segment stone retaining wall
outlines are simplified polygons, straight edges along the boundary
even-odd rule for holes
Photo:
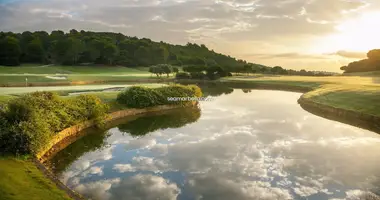
[[[56,134],[46,146],[43,150],[42,150],[36,155],[37,159],[43,162],[43,158],[46,157],[45,154],[50,154],[60,149],[59,147],[55,148],[56,145],[67,138],[71,138],[76,136],[77,134],[85,129],[96,125],[97,124],[93,121],[87,121],[80,124],[67,128]],[[144,113],[161,111],[173,109],[183,107],[180,105],[162,105],[164,106],[159,106],[141,109],[128,109],[114,112],[109,114],[109,115],[105,121],[106,123],[115,120],[125,117]],[[198,102],[193,102],[191,106],[195,106]]]

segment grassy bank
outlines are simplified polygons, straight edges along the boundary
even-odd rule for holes
[[[90,92],[90,96],[57,96],[52,93],[44,92],[39,92],[31,94],[18,96],[4,95],[0,100],[5,102],[9,100],[9,107],[18,109],[6,109],[1,110],[0,131],[0,153],[11,154],[15,153],[22,154],[37,155],[49,147],[51,141],[55,141],[57,133],[71,125],[80,123],[86,121],[90,121],[98,126],[98,115],[102,117],[106,107],[112,108],[107,112],[112,112],[128,108],[148,108],[148,111],[159,110],[159,106],[185,106],[186,102],[167,101],[167,96],[190,97],[203,95],[197,86],[187,86],[173,85],[166,87],[156,87],[161,85],[156,85],[151,87],[144,87],[140,86],[127,88],[121,94],[120,91],[106,92]],[[37,168],[32,160],[21,160],[14,157],[5,157],[0,159],[0,196],[0,200],[37,199],[70,199],[67,194],[74,194],[73,197],[77,197],[72,191],[65,187],[58,181],[53,182],[48,178]],[[30,113],[25,116],[18,110],[28,110]],[[25,124],[31,124],[30,128],[24,127]],[[79,111],[71,110],[71,106]],[[109,119],[105,115],[102,120]],[[116,118],[121,114],[117,111]],[[47,121],[45,116],[50,116]],[[60,94],[66,94],[64,91]],[[130,109],[125,112],[130,112]]]
[[[71,198],[62,190],[58,189],[52,181],[45,177],[43,173],[38,169],[32,161],[13,158],[0,158],[0,199],[3,200],[42,200],[40,199],[49,200],[67,200]]]
[[[236,77],[224,78],[218,81],[210,81],[213,83],[234,87],[243,87],[252,88],[285,90],[305,92],[304,97],[311,101],[332,107],[375,116],[380,116],[380,81],[379,77],[373,76],[359,76],[355,75],[349,76],[315,77],[285,76],[268,76]],[[110,112],[125,109],[124,105],[119,104],[116,100],[119,91],[102,91],[102,89],[117,87],[125,87],[130,86],[124,82],[134,79],[144,82],[154,79],[145,70],[147,69],[111,68],[116,71],[109,72],[110,69],[97,69],[84,67],[79,69],[67,67],[63,67],[57,66],[47,70],[41,67],[34,67],[26,66],[19,69],[9,68],[5,69],[0,67],[0,73],[9,73],[7,74],[1,74],[0,80],[7,83],[9,82],[21,84],[25,81],[24,73],[34,73],[28,81],[43,81],[54,84],[59,83],[69,83],[70,81],[83,82],[83,84],[90,80],[106,81],[121,80],[122,85],[89,85],[73,86],[79,88],[65,87],[44,87],[0,88],[0,103],[16,98],[21,94],[41,90],[60,91],[60,95],[70,98],[72,97],[66,95],[70,92],[89,92],[99,98],[110,106]],[[0,159],[0,176],[5,177],[10,174],[17,174],[9,181],[3,177],[0,181],[0,199],[67,199],[68,197],[61,191],[35,167],[33,162],[25,160],[19,160],[12,158]],[[66,73],[67,80],[55,80],[47,77],[46,73]],[[9,78],[3,80],[2,77]]]
[[[346,110],[354,111],[360,113],[367,114],[375,116],[380,116],[380,86],[372,85],[374,86],[356,85],[344,85],[332,84],[328,84],[322,86],[319,88],[305,94],[303,97],[314,102],[330,106],[336,108],[340,108]]]
[[[269,77],[264,77],[254,78],[246,77],[242,78],[236,77],[223,79],[222,82],[229,83],[239,83],[240,85],[263,86],[261,85],[269,86],[273,86],[273,89],[287,90],[287,87],[290,91],[294,87],[304,89],[305,94],[303,97],[310,101],[332,107],[356,112],[360,114],[364,114],[376,116],[380,116],[380,85],[376,77],[341,76],[323,77],[310,77],[288,76],[274,76]]]

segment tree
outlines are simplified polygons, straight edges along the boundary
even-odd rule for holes
[[[252,66],[249,64],[245,64],[243,67],[245,72],[248,74],[252,71]]]
[[[367,54],[368,59],[373,60],[380,60],[380,49],[372,49],[374,50],[370,50]]]
[[[114,44],[108,43],[106,45],[105,43],[103,55],[106,59],[107,61],[108,59],[108,64],[112,65],[114,60],[118,54],[119,52],[117,48]]]
[[[16,38],[7,36],[3,39],[0,40],[0,65],[11,66],[16,66],[20,64],[21,49],[19,43],[19,42]]]
[[[206,75],[209,79],[213,80],[218,79],[221,77],[226,77],[228,73],[224,71],[221,67],[208,67],[206,70]]]
[[[25,60],[26,60],[29,62],[39,63],[44,62],[45,58],[45,54],[43,46],[39,38],[35,38],[27,45],[26,50],[26,56]]]
[[[169,54],[169,52],[165,46],[161,46],[162,51],[163,55],[164,63],[166,64],[168,60]]]
[[[199,68],[194,67],[190,67],[188,71],[195,72],[205,71],[206,67],[220,67],[226,71],[237,71],[247,64],[254,65],[245,61],[221,54],[209,49],[204,45],[190,43],[186,45],[173,45],[163,42],[155,42],[149,39],[126,36],[120,33],[102,32],[95,32],[71,29],[68,34],[60,30],[54,30],[50,34],[44,31],[38,31],[34,32],[26,31],[22,33],[0,32],[0,40],[4,40],[7,36],[18,40],[18,45],[21,49],[21,53],[17,62],[29,62],[44,63],[48,62],[63,64],[67,65],[83,63],[91,64],[90,63],[114,65],[116,64],[130,67],[137,66],[148,66],[160,64],[167,64],[179,66],[200,66]]]
[[[141,46],[134,52],[134,56],[136,60],[139,65],[146,66],[152,64],[149,53],[149,50],[145,47]]]
[[[167,77],[169,77],[169,74],[172,73],[172,66],[170,65],[165,64],[161,64],[156,66],[159,68],[162,68],[160,69],[163,73],[167,74]]]
[[[194,66],[187,66],[183,67],[183,71],[191,73],[192,72],[202,72],[206,70],[206,67],[205,66],[195,65],[196,66],[192,65]]]
[[[149,68],[149,72],[154,74],[158,77],[159,77],[164,73],[162,68],[158,66],[152,66]]]
[[[284,74],[284,69],[283,68],[279,66],[274,66],[276,67],[271,68],[271,72],[274,74]]]
[[[346,66],[340,67],[342,68],[340,69],[345,71],[345,73],[358,72],[364,72],[380,70],[380,49],[372,49],[374,50],[370,50],[367,54],[368,59],[361,59],[363,60],[355,61],[350,63]]]
[[[179,72],[179,68],[175,66],[173,66],[173,71],[174,73],[178,73]]]

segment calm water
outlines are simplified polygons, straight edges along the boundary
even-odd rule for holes
[[[380,192],[380,136],[374,133],[315,116],[305,111],[296,103],[301,94],[277,91],[226,89],[222,93],[211,89],[206,93],[215,96],[213,101],[201,102],[200,109],[187,109],[125,119],[116,123],[108,131],[94,131],[75,142],[57,154],[49,163],[61,180],[71,188],[90,198],[99,200],[176,199],[184,200],[201,199],[232,200],[249,199],[343,199],[365,191]]]

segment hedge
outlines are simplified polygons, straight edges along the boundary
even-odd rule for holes
[[[202,93],[201,89],[195,85],[183,86],[185,85],[172,85],[156,88],[150,88],[138,86],[129,87],[118,95],[117,100],[118,103],[130,108],[143,108],[156,106],[163,105],[188,105],[191,101],[172,101],[168,100],[168,97],[201,97]]]
[[[87,120],[96,120],[100,125],[108,112],[108,106],[95,96],[89,95],[83,95],[70,99],[61,99],[56,93],[48,92],[36,92],[24,95],[12,100],[0,110],[0,154],[14,154],[18,155],[29,154],[36,154],[46,145],[55,134],[62,130],[71,126]]]

